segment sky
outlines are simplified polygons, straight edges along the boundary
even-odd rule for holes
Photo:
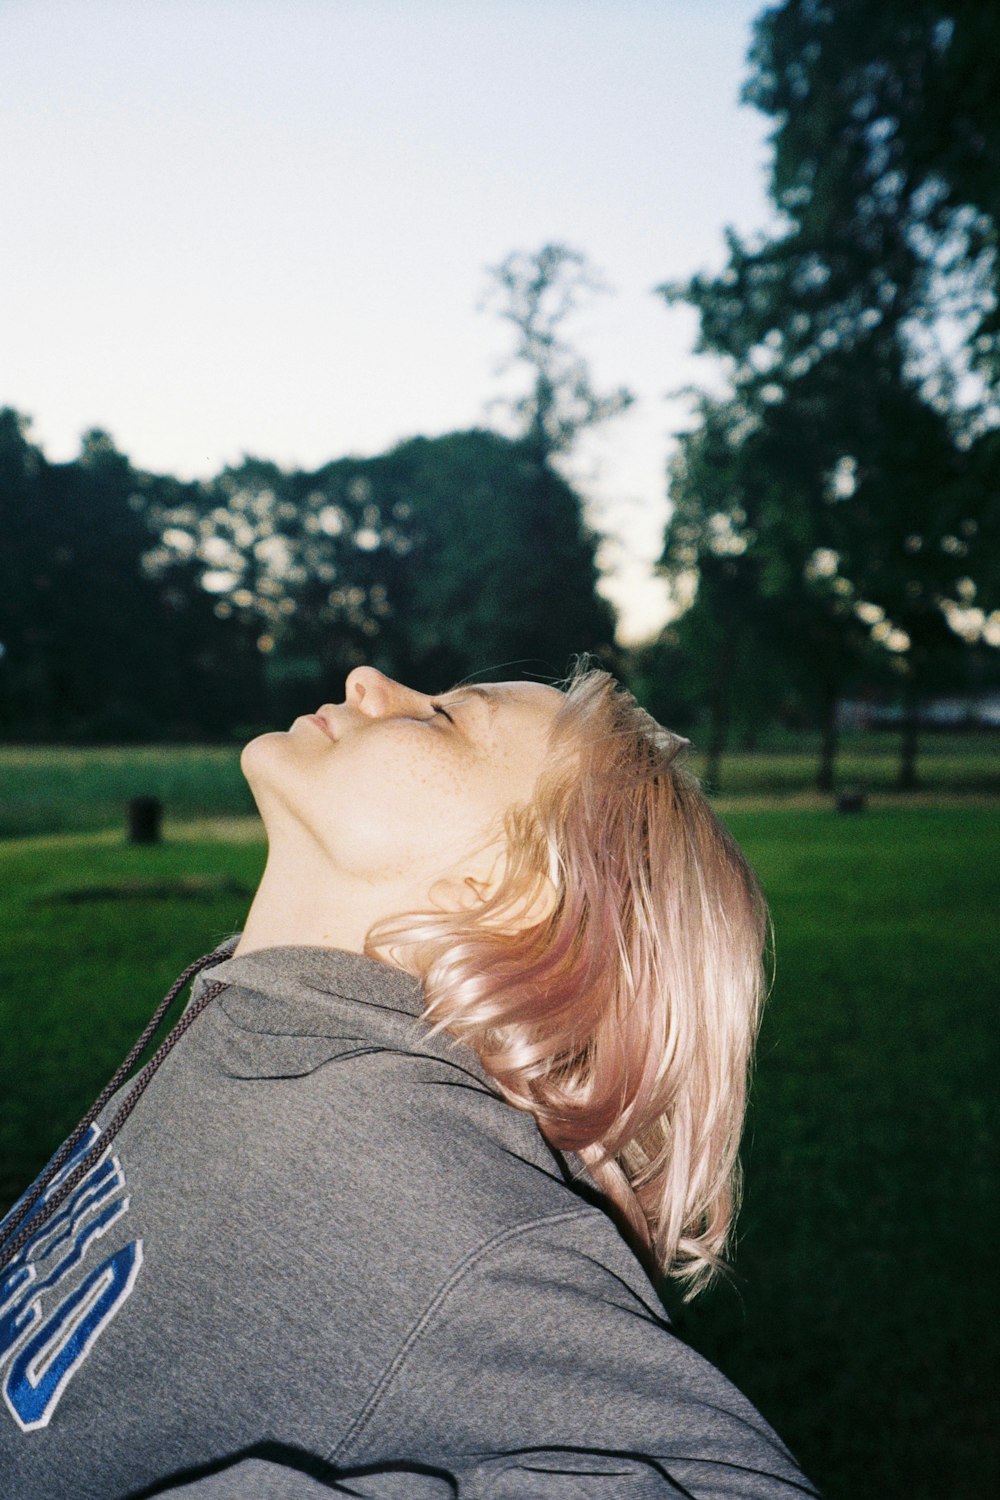
[[[583,441],[568,463],[592,524],[606,536],[600,555],[624,640],[644,639],[661,626],[671,605],[654,567],[667,517],[666,464],[690,407],[676,392],[713,374],[693,353],[698,324],[690,308],[668,308],[655,287],[724,263],[724,225],[748,233],[772,223],[766,195],[768,121],[737,101],[759,0],[65,0],[0,0],[0,400],[32,418],[32,435],[53,461],[72,459],[87,428],[104,427],[138,468],[205,477],[249,454],[308,469],[345,454],[372,455],[407,437],[505,422],[493,400],[521,388],[516,370],[498,374],[514,333],[483,301],[492,268],[509,254],[560,241],[582,252],[611,289],[565,327],[599,391],[629,386],[634,407]]]

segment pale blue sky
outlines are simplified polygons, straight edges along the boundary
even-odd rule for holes
[[[651,294],[655,284],[722,261],[724,224],[748,230],[765,224],[766,121],[737,103],[756,0],[216,0],[0,0],[0,399],[34,417],[34,434],[53,459],[71,458],[86,427],[103,425],[139,467],[205,476],[246,452],[308,467],[345,453],[372,454],[413,433],[433,434],[483,422],[486,402],[506,387],[493,373],[511,338],[499,319],[477,310],[489,267],[510,252],[562,240],[583,251],[614,289],[571,329],[598,386],[631,385],[638,403],[578,453],[573,471],[596,522],[616,536],[604,553],[627,638],[650,632],[664,617],[665,593],[650,575],[666,516],[665,467],[685,407],[666,394],[705,373],[691,357],[695,319]]]

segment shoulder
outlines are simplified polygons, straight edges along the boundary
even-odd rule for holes
[[[513,1227],[585,1207],[585,1199],[575,1186],[565,1159],[547,1144],[533,1115],[512,1106],[467,1061],[420,1052],[382,1051],[356,1056],[343,1071],[340,1087],[333,1075],[323,1104],[332,1129],[341,1130],[344,1112],[349,1112],[351,1151],[371,1168],[371,1190],[383,1198],[382,1211],[393,1217],[411,1214],[415,1231],[433,1221],[448,1227],[451,1243],[482,1244]]]
[[[587,1188],[578,1191],[565,1160],[548,1146],[533,1115],[504,1101],[470,1049],[446,1033],[431,1036],[421,1016],[325,994],[317,1004],[299,994],[281,1008],[263,1004],[259,993],[234,984],[199,1022],[180,1066],[179,1095],[198,1094],[198,1110],[218,1118],[220,1131],[210,1132],[216,1151],[231,1137],[232,1151],[246,1163],[238,1178],[256,1193],[281,1195],[290,1173],[319,1213],[328,1213],[343,1225],[348,1218],[363,1237],[375,1223],[400,1246],[439,1240],[440,1254],[458,1257],[507,1228],[582,1206]]]
[[[727,1379],[675,1336],[643,1271],[611,1223],[598,1212],[584,1209],[513,1227],[470,1255],[445,1284],[412,1331],[351,1429],[337,1459],[360,1464],[390,1450],[482,1456],[476,1477],[483,1494],[577,1496],[583,1474],[594,1477],[596,1494],[617,1477],[620,1494],[782,1497],[814,1493],[764,1419]],[[532,1488],[540,1471],[551,1475],[550,1488]]]

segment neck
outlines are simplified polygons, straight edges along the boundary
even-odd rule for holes
[[[276,946],[316,946],[363,953],[366,935],[375,921],[388,914],[384,894],[345,881],[307,849],[279,850],[272,843],[261,880],[248,913],[235,955]]]

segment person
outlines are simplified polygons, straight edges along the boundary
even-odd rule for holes
[[[695,1295],[722,1267],[734,1209],[748,1063],[760,1011],[767,913],[754,873],[678,758],[683,742],[660,727],[608,673],[581,660],[563,687],[528,681],[461,685],[433,698],[362,666],[348,675],[345,699],[249,743],[241,761],[269,835],[266,867],[242,931],[183,974],[115,1079],[4,1225],[0,1328],[0,1493],[21,1500],[100,1500],[169,1494],[207,1500],[288,1500],[335,1494],[402,1500],[554,1500],[814,1496],[792,1456],[750,1403],[674,1334],[653,1285],[664,1274]],[[127,1077],[183,980],[200,968],[188,1008],[143,1070]]]

